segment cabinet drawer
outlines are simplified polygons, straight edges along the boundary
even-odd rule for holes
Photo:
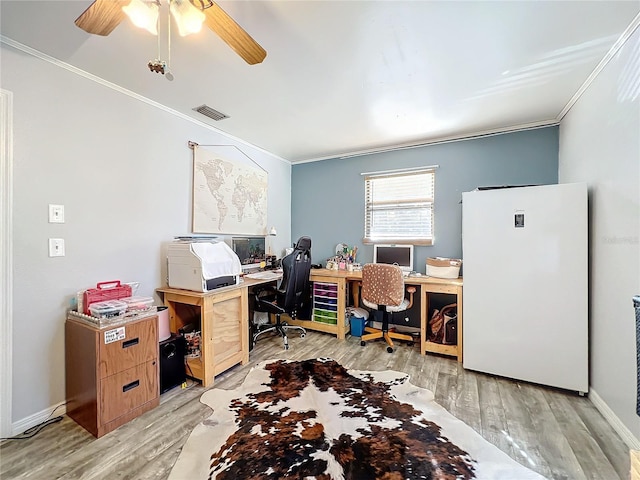
[[[125,337],[117,341],[105,344],[105,334],[118,328],[110,329],[100,332],[99,345],[99,375],[101,379],[157,358],[158,354],[157,317],[152,317],[141,321],[124,325],[120,328],[125,328]]]
[[[155,359],[111,376],[101,379],[100,397],[99,399],[101,424],[105,424],[117,418],[159,396],[158,385],[158,363]]]
[[[333,311],[337,311],[337,303],[335,300],[331,301],[328,301],[325,299],[316,298],[318,299],[314,299],[314,307],[317,308],[329,310]]]
[[[321,296],[335,298],[337,297],[337,286],[333,285],[319,285],[316,283],[313,290],[315,296]]]

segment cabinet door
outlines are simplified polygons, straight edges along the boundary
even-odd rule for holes
[[[158,364],[157,360],[153,360],[100,380],[100,424],[105,424],[125,414],[159,396],[158,375]]]
[[[118,328],[116,327],[100,332],[99,346],[100,350],[99,357],[99,374],[101,379],[157,358],[158,354],[157,317],[152,317],[143,321],[123,325],[125,335],[124,339],[109,343],[105,343],[105,338],[109,332]]]
[[[237,354],[242,351],[242,325],[246,323],[243,321],[243,316],[247,315],[245,306],[242,301],[241,293],[239,290],[236,295],[213,303],[212,310],[213,331],[214,333],[212,341],[214,353],[214,361],[216,365]]]

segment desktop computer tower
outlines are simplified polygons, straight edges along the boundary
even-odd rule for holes
[[[186,348],[186,339],[181,335],[171,334],[171,337],[159,343],[160,371],[160,392],[161,394],[185,382],[186,380],[185,360]]]

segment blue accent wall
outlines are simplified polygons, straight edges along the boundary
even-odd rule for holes
[[[481,186],[537,184],[558,184],[558,126],[538,129],[383,153],[373,154],[345,159],[333,159],[292,165],[291,220],[292,243],[303,234],[312,237],[312,262],[324,264],[327,258],[333,256],[337,243],[343,243],[358,247],[357,261],[362,264],[372,261],[373,251],[371,245],[362,244],[364,233],[364,179],[361,173],[366,172],[437,165],[435,181],[435,217],[434,221],[435,243],[431,246],[416,246],[414,252],[414,270],[425,274],[426,258],[437,256],[461,258],[462,252],[461,225],[461,194]]]

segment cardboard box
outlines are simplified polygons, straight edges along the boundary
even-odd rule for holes
[[[440,257],[429,257],[426,261],[426,275],[432,277],[450,279],[458,278],[460,269],[462,263],[462,259],[455,259]]]

